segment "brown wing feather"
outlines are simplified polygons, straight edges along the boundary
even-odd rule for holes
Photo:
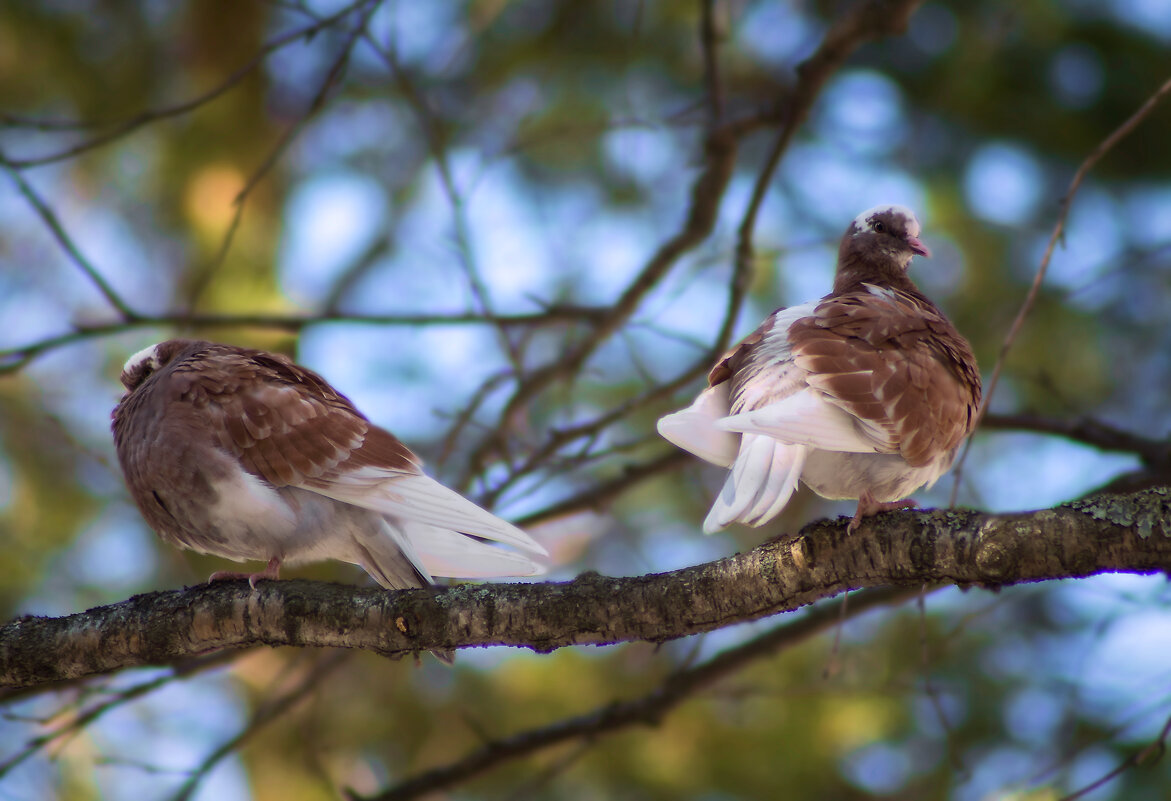
[[[864,428],[890,452],[898,452],[911,466],[922,466],[954,448],[970,433],[980,398],[980,380],[970,346],[936,307],[923,297],[896,289],[877,292],[864,291],[829,297],[818,306],[814,314],[796,322],[788,329],[796,364],[810,372],[808,383],[825,393],[828,400],[859,419]]]
[[[715,386],[730,379],[750,360],[752,353],[761,342],[773,326],[776,313],[784,310],[784,306],[776,310],[753,332],[749,334],[731,348],[718,360],[709,373],[709,386]]]
[[[212,345],[176,366],[171,385],[176,396],[200,409],[210,418],[221,446],[239,458],[245,469],[278,487],[315,482],[366,466],[413,473],[420,472],[421,462],[402,442],[386,431],[373,425],[343,396],[312,371],[302,368],[281,356],[222,345]]]

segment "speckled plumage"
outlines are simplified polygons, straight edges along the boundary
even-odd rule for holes
[[[486,544],[478,538],[498,541],[526,552],[544,555],[544,549],[524,532],[485,511],[423,474],[419,459],[392,434],[370,423],[347,399],[316,374],[280,355],[203,341],[168,340],[131,357],[121,378],[128,391],[113,412],[113,430],[118,456],[132,497],[153,529],[173,545],[231,559],[269,561],[270,570],[253,578],[275,577],[280,565],[332,559],[359,564],[380,583],[389,588],[423,586],[435,575],[474,577],[538,574],[544,569],[526,554]]]
[[[833,291],[821,300],[776,311],[718,362],[709,375],[709,387],[691,407],[661,419],[659,432],[679,446],[731,471],[703,527],[710,533],[736,521],[759,526],[780,513],[800,480],[826,498],[860,500],[853,527],[866,515],[891,506],[925,484],[930,485],[950,467],[959,444],[970,434],[981,397],[980,375],[970,347],[946,317],[905,274],[913,254],[930,255],[919,239],[919,223],[908,208],[887,205],[862,212],[842,237]]]

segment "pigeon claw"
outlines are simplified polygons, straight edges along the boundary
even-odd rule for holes
[[[272,557],[264,570],[256,573],[229,571],[218,571],[209,576],[208,583],[225,580],[233,580],[246,579],[251,587],[255,590],[257,580],[278,580],[281,561],[278,557]]]
[[[918,506],[916,501],[909,499],[887,502],[877,501],[869,491],[865,491],[859,499],[856,512],[847,527],[847,533],[853,533],[858,530],[864,518],[872,516],[881,512],[914,508]]]

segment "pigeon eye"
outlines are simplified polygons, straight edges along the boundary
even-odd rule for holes
[[[873,221],[872,227],[875,232],[881,233],[885,231],[885,227],[882,221]]]

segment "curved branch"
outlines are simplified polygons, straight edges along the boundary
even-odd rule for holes
[[[981,430],[1012,430],[1056,435],[1103,450],[1136,454],[1149,467],[1159,467],[1171,465],[1171,442],[1142,436],[1092,418],[1065,419],[1030,413],[1004,414],[987,413],[981,422]]]
[[[70,159],[123,137],[148,124],[161,120],[189,113],[225,94],[265,62],[269,56],[288,45],[301,40],[308,41],[323,30],[334,25],[354,11],[371,2],[371,0],[356,0],[333,13],[306,25],[279,35],[262,46],[255,56],[215,87],[191,99],[162,108],[144,111],[120,122],[113,123],[108,130],[67,148],[36,157],[8,159],[6,164],[17,170],[46,165]],[[60,130],[82,129],[102,124],[51,120],[35,120],[4,113],[0,118],[6,121],[14,120],[23,127]]]
[[[1056,221],[1032,282],[1002,344],[990,375],[984,386],[983,401],[977,413],[975,425],[978,427],[988,411],[1009,353],[1015,342],[1036,301],[1046,276],[1055,248],[1064,238],[1065,226],[1074,200],[1085,178],[1097,163],[1140,125],[1171,92],[1171,79],[1168,79],[1125,121],[1095,147],[1078,167],[1061,202]],[[953,469],[953,485],[950,502],[955,503],[967,456],[973,444],[970,437],[963,447]]]
[[[187,328],[253,327],[281,329],[293,332],[321,324],[338,323],[408,326],[451,325],[541,326],[594,320],[609,313],[606,308],[558,304],[537,312],[497,316],[489,318],[477,313],[432,313],[369,315],[337,313],[312,314],[193,314],[174,312],[157,315],[136,315],[132,318],[111,322],[77,326],[70,331],[41,339],[25,345],[0,350],[0,374],[21,369],[38,356],[60,347],[93,338],[111,335],[138,328],[162,326],[181,326]]]
[[[578,739],[590,740],[638,725],[655,726],[677,706],[756,661],[772,655],[785,648],[797,645],[831,627],[881,606],[892,605],[919,595],[918,589],[882,589],[850,597],[848,609],[843,601],[820,607],[808,615],[775,628],[740,645],[731,648],[698,665],[671,674],[655,689],[639,697],[613,702],[579,715],[527,730],[490,742],[459,760],[422,772],[368,799],[372,801],[406,801],[459,785],[502,765]],[[352,801],[360,801],[361,797],[351,793]]]
[[[738,230],[733,288],[734,299],[746,292],[752,278],[753,237],[758,214],[775,170],[797,131],[807,118],[826,81],[842,67],[848,57],[865,42],[904,32],[912,14],[924,0],[862,0],[837,20],[826,34],[816,52],[798,66],[796,83],[786,96],[781,117],[783,123],[774,140],[764,165],[754,185],[753,192]]]
[[[110,305],[116,310],[123,321],[132,321],[136,319],[136,314],[95,266],[86,258],[73,240],[65,230],[57,215],[8,158],[0,152],[0,168],[8,172],[20,192],[49,229],[54,238],[71,261],[78,267]]]
[[[62,618],[22,617],[0,627],[0,686],[24,686],[104,673],[132,666],[167,663],[216,649],[254,644],[360,648],[395,657],[420,651],[495,645],[521,646],[544,652],[571,645],[599,645],[638,640],[660,642],[783,612],[853,589],[945,583],[996,586],[1117,571],[1147,573],[1171,571],[1171,489],[1162,487],[1126,495],[1102,496],[1036,512],[995,515],[959,510],[890,513],[871,521],[850,537],[842,521],[812,523],[795,538],[771,540],[747,553],[667,573],[620,579],[587,574],[565,583],[469,585],[393,592],[303,581],[261,582],[254,591],[243,581],[152,593]]]

